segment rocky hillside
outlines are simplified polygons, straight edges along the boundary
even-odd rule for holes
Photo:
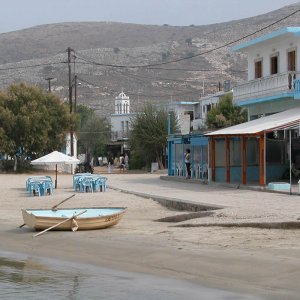
[[[241,20],[203,26],[171,26],[167,24],[159,26],[101,22],[79,23],[64,23],[49,25],[44,25],[18,31],[0,34],[0,87],[3,88],[14,82],[24,81],[41,86],[46,89],[49,85],[45,78],[54,78],[51,82],[52,90],[68,102],[68,83],[67,48],[71,47],[74,51],[72,58],[72,73],[78,75],[77,102],[93,107],[103,116],[114,111],[114,97],[123,89],[125,93],[129,95],[133,106],[137,111],[144,102],[190,101],[199,99],[200,95],[215,92],[218,88],[218,83],[228,79],[234,84],[246,78],[246,57],[238,53],[231,53],[230,48],[233,44],[215,51],[209,51],[235,40],[239,39],[300,9],[300,2],[266,14]],[[300,26],[300,12],[257,34],[260,35],[287,26]],[[141,67],[146,65],[154,65],[151,67]],[[199,56],[203,51],[208,53]],[[179,62],[167,63],[175,60]]]

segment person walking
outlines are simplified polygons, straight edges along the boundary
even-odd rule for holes
[[[186,149],[185,158],[186,171],[187,173],[186,179],[190,179],[191,177],[191,170],[190,155],[190,149]]]

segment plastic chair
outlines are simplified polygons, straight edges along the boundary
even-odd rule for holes
[[[93,180],[90,178],[83,178],[81,183],[82,187],[82,192],[93,192]]]
[[[97,191],[102,192],[100,191],[105,192],[106,190],[106,178],[102,177],[104,178],[97,178],[94,182],[94,190]]]
[[[52,195],[53,193],[53,182],[51,181],[45,181],[42,183],[43,191],[44,193],[42,194],[47,195],[47,194]]]
[[[30,195],[37,196],[35,195],[41,196],[41,194],[40,183],[36,182],[31,182],[30,185],[29,191],[30,189]]]

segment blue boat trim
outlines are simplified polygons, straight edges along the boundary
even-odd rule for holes
[[[70,208],[54,210],[48,209],[26,209],[27,212],[37,217],[61,218],[65,219],[66,218],[70,218],[76,214],[77,214],[83,211],[84,210],[88,210],[84,213],[77,217],[80,218],[92,218],[96,217],[107,216],[117,214],[122,212],[127,208],[121,207],[123,208],[117,208],[111,207],[113,208]]]

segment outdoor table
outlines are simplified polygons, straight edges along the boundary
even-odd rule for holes
[[[26,181],[26,189],[29,193],[31,195],[36,196],[34,195],[44,196],[48,194],[50,195],[53,194],[53,184],[52,180],[50,176],[31,176],[33,177],[29,177]]]
[[[93,175],[90,173],[77,173],[73,175],[73,187],[76,192],[76,187],[78,184],[79,179],[85,176]]]
[[[75,191],[79,190],[81,192],[105,192],[106,190],[106,180],[107,178],[103,176],[94,174],[84,174],[78,175],[78,173],[74,175],[73,180],[74,189]]]

